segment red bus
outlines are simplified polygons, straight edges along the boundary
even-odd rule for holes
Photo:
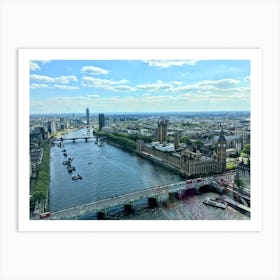
[[[46,212],[44,213],[40,213],[39,215],[40,219],[46,218],[50,216],[52,214],[50,212]]]

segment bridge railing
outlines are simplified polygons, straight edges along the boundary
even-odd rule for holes
[[[198,188],[206,184],[211,184],[212,178],[208,180],[204,180],[200,182],[194,182],[188,186],[185,181],[183,181],[176,183],[160,186],[158,186],[129,193],[112,197],[97,201],[77,206],[66,209],[53,212],[52,216],[53,218],[66,217],[71,217],[78,216],[87,212],[94,211],[103,211],[104,209],[124,204],[129,203],[142,199],[155,196],[161,196],[165,194],[186,190],[192,188]]]

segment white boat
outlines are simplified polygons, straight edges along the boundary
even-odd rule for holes
[[[220,208],[225,209],[226,209],[226,205],[222,203],[217,201],[210,198],[206,198],[203,202],[204,204]]]
[[[73,176],[72,175],[72,180],[78,180],[83,178],[78,174]]]

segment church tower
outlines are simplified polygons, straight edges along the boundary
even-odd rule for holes
[[[217,143],[217,153],[216,157],[217,161],[217,165],[216,172],[218,173],[222,173],[226,171],[226,151],[227,143],[226,139],[224,135],[223,129],[221,128],[220,136],[219,137]]]

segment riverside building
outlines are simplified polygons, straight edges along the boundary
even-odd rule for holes
[[[217,147],[212,156],[207,156],[203,154],[198,150],[194,152],[186,148],[176,149],[179,145],[177,136],[174,141],[174,143],[166,143],[165,139],[167,139],[167,120],[160,119],[158,123],[158,142],[145,143],[141,140],[137,140],[137,150],[138,154],[155,162],[177,172],[184,176],[188,177],[198,175],[216,174],[225,172],[226,168],[226,151],[227,143],[222,128],[217,143]]]
[[[105,118],[104,114],[100,114],[98,115],[99,127],[99,131],[102,131],[102,129],[105,125]]]
[[[86,124],[89,125],[90,124],[89,119],[89,110],[90,109],[86,108]]]

